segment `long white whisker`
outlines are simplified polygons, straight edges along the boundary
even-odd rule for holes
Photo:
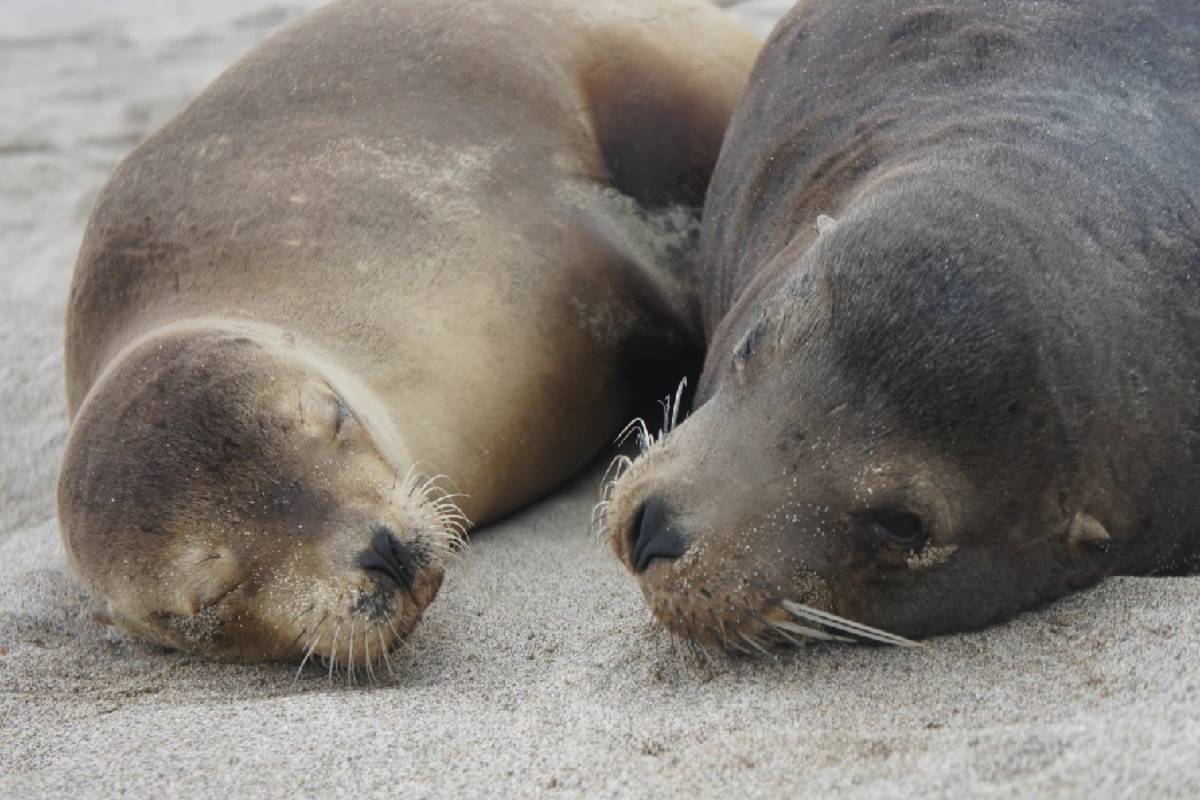
[[[852,638],[835,635],[819,629],[787,622],[775,622],[770,624],[775,628],[781,632],[788,632],[816,640],[829,641],[854,642]]]
[[[414,462],[409,468],[400,484],[402,492],[406,494],[411,493],[412,486],[415,482],[418,469],[419,462]]]
[[[387,620],[388,624],[392,631],[396,642],[403,642],[403,638],[398,631],[395,626],[394,622],[390,618]]]
[[[438,481],[445,480],[453,483],[449,476],[444,474],[439,473],[428,478],[415,493],[428,498],[430,494],[436,492],[438,497],[447,494],[446,490],[436,484]]]
[[[806,643],[792,636],[788,631],[780,627],[778,623],[772,623],[768,622],[767,625],[777,634],[794,647],[804,647]],[[804,633],[800,636],[806,636]]]
[[[337,663],[337,643],[342,623],[339,622],[334,632],[330,653],[330,658],[328,679],[332,681],[335,667]]]
[[[719,617],[710,609],[709,614],[710,619],[715,623],[715,627],[711,626],[704,626],[711,632],[716,633],[721,642],[723,647],[727,650],[733,649],[745,655],[752,655],[752,653],[729,639],[726,634],[724,621]]]
[[[645,430],[645,422],[640,417],[632,419],[619,434],[613,442],[618,446],[624,445],[629,436],[633,434],[638,426]]]
[[[859,623],[791,601],[784,600],[780,603],[789,612],[804,619],[838,629],[851,634],[871,639],[883,643],[903,647],[923,648],[925,645],[888,632]]]
[[[746,635],[739,629],[735,629],[735,633],[740,639],[748,644],[760,653],[771,658],[776,658],[775,654],[771,653],[764,648],[756,641]]]
[[[618,480],[624,469],[631,467],[634,461],[624,454],[619,454],[613,458],[601,479],[601,484],[606,484]]]
[[[377,624],[375,629],[379,639],[381,652],[386,666],[390,675],[394,677],[395,673],[391,663],[384,637],[383,638],[382,625]]]
[[[313,631],[312,637],[309,645],[296,673],[293,683],[298,680],[321,638],[320,631],[328,617],[328,611]]]
[[[643,425],[639,433],[639,438],[638,445],[640,450],[643,454],[649,451],[657,442],[655,436]]]
[[[593,508],[589,528],[590,531],[594,537],[598,538],[602,530],[610,501],[599,501]]]
[[[369,628],[364,627],[364,638],[365,662],[369,680],[372,684],[376,684],[376,678],[373,669],[373,665],[370,653],[370,649]]]
[[[685,376],[681,381],[677,389],[674,400],[674,406],[668,431],[674,430],[678,424],[678,419],[682,403],[682,399],[684,391],[687,385],[687,379]]]

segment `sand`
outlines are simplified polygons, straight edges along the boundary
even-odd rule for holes
[[[89,603],[65,564],[54,521],[53,482],[65,433],[60,340],[69,272],[89,206],[116,161],[240,53],[305,6],[228,0],[6,0],[0,11],[0,405],[6,412],[0,438],[0,796],[346,796],[672,796],[753,798],[778,796],[913,797],[1200,797],[1200,579],[1118,579],[984,633],[939,638],[924,652],[855,647],[812,647],[774,660],[697,662],[654,626],[635,585],[585,533],[597,479],[592,474],[521,516],[477,535],[470,554],[452,566],[443,592],[399,660],[400,676],[368,689],[333,685],[314,669],[296,681],[290,667],[217,665],[130,641],[92,622]],[[735,10],[765,31],[787,1],[741,3]]]

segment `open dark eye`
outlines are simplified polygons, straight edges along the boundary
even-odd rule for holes
[[[859,523],[869,535],[879,541],[912,550],[919,550],[925,543],[926,535],[921,518],[914,514],[901,511],[886,510],[870,513],[861,518]]]

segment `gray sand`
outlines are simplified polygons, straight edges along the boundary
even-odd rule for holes
[[[81,795],[420,796],[775,796],[1200,796],[1200,579],[1119,579],[985,633],[943,638],[923,652],[854,647],[813,647],[772,661],[699,663],[656,629],[634,584],[586,534],[595,475],[508,523],[479,533],[399,661],[401,676],[368,690],[333,686],[313,669],[295,682],[290,668],[219,665],[133,643],[93,623],[87,599],[67,570],[53,517],[53,481],[65,433],[60,338],[69,272],[88,208],[115,162],[243,50],[305,9],[262,1],[10,0],[0,10],[0,404],[7,411],[0,446],[0,796]],[[764,31],[788,0],[744,3],[737,11]]]

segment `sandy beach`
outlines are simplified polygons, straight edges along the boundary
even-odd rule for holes
[[[54,520],[54,483],[65,434],[61,342],[69,275],[91,203],[116,162],[238,56],[316,3],[275,4],[261,0],[11,0],[0,9],[0,398],[8,417],[0,430],[0,796],[497,797],[1018,797],[1200,797],[1200,578],[1116,579],[984,633],[938,638],[922,651],[816,645],[772,659],[699,661],[655,625],[634,583],[586,531],[598,480],[594,470],[548,500],[501,525],[478,531],[468,554],[453,564],[442,592],[396,664],[398,674],[368,688],[333,683],[316,669],[216,664],[135,642],[93,622],[90,602],[67,567]],[[764,35],[789,0],[738,3],[732,11]]]

